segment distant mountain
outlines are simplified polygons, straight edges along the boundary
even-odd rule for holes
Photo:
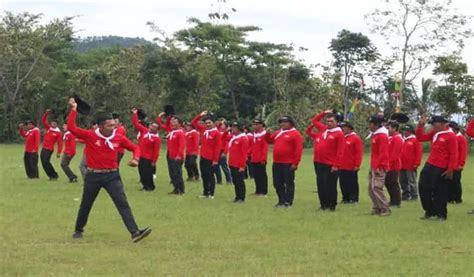
[[[137,38],[114,36],[95,36],[91,37],[87,37],[83,38],[79,37],[73,44],[74,49],[79,52],[87,52],[93,49],[104,48],[109,48],[117,46],[121,46],[127,48],[139,45],[149,44],[150,42],[142,38],[135,37]]]

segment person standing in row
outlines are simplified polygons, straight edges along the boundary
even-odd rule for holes
[[[165,112],[161,112],[157,117],[156,119],[156,123],[158,124],[160,130],[164,131],[167,136],[172,130],[171,125],[171,121],[173,117],[172,115],[168,114],[168,116]],[[170,184],[172,184],[171,167],[169,155],[169,150],[167,147],[166,162],[167,160],[168,175],[170,180]],[[166,116],[167,117],[165,123],[163,123],[163,116]]]
[[[389,164],[388,149],[389,145],[388,130],[383,125],[384,119],[378,115],[374,115],[369,118],[369,129],[372,133],[371,140],[371,158],[369,178],[369,186],[368,191],[373,204],[372,215],[387,216],[391,215],[391,211],[383,191],[386,177],[386,173],[389,168]]]
[[[245,179],[254,179],[254,170],[252,166],[251,159],[251,155],[253,147],[253,134],[247,126],[244,126],[244,133],[247,135],[249,143],[247,158],[246,164]]]
[[[248,149],[249,145],[248,136],[244,133],[243,126],[237,122],[232,122],[232,137],[229,142],[229,164],[232,176],[232,181],[234,185],[235,192],[235,196],[234,203],[241,203],[245,202],[246,190],[244,178]]]
[[[29,119],[26,123],[27,132],[25,131],[25,127],[23,123],[19,123],[19,132],[21,137],[25,138],[24,161],[24,165],[27,177],[31,179],[35,179],[39,178],[38,163],[38,151],[40,142],[40,138],[41,134],[40,129],[37,127],[35,122]]]
[[[127,131],[122,123],[119,115],[117,114],[113,114],[113,118],[114,118],[116,124],[117,134],[121,135],[122,136],[127,137]],[[117,160],[119,165],[124,155],[125,150],[123,147],[119,147],[118,150]]]
[[[171,180],[174,188],[169,194],[176,195],[182,195],[185,193],[185,189],[184,182],[182,174],[182,168],[185,157],[185,146],[186,142],[185,135],[184,131],[182,127],[183,123],[181,119],[174,115],[170,122],[171,132],[168,133],[167,138],[167,143],[169,159],[169,167]]]
[[[272,170],[274,186],[278,197],[278,203],[273,207],[278,208],[282,207],[287,208],[291,208],[294,200],[295,186],[295,172],[298,168],[302,156],[303,148],[303,138],[299,131],[295,127],[295,122],[293,118],[289,116],[283,116],[278,121],[280,129],[273,133],[272,133],[271,129],[267,129],[267,133],[265,137],[268,143],[274,144],[273,151],[273,163]]]
[[[54,147],[57,143],[57,158],[61,158],[62,148],[62,135],[61,131],[58,127],[57,120],[52,120],[50,124],[48,121],[48,117],[51,111],[49,108],[42,116],[42,122],[43,126],[46,130],[43,140],[43,146],[40,155],[41,162],[44,170],[51,181],[54,181],[58,179],[58,175],[54,167],[51,163],[51,157],[54,152]]]
[[[215,169],[215,175],[217,184],[221,185],[223,180],[222,181],[222,176],[221,169],[224,174],[225,179],[227,184],[231,185],[232,183],[231,173],[229,167],[227,160],[228,150],[228,144],[232,136],[231,131],[228,130],[227,121],[222,117],[220,120],[216,122],[216,128],[220,131],[221,137],[221,146],[219,162]]]
[[[253,139],[251,156],[251,160],[252,166],[254,173],[254,180],[256,189],[254,195],[263,196],[267,195],[268,191],[268,178],[266,169],[268,152],[269,146],[265,138],[266,134],[264,122],[258,119],[254,119],[252,124],[253,134]]]
[[[140,149],[125,137],[118,134],[115,128],[115,121],[111,115],[102,115],[97,117],[98,129],[94,130],[84,130],[76,126],[77,104],[73,97],[69,99],[70,112],[67,121],[68,130],[77,137],[85,142],[85,149],[87,161],[88,172],[86,175],[82,198],[76,221],[75,231],[73,235],[73,239],[82,239],[85,225],[86,226],[91,209],[101,189],[104,188],[112,199],[121,216],[123,221],[131,235],[132,241],[137,242],[146,237],[150,234],[152,229],[150,227],[140,230],[137,225],[126,197],[123,184],[118,169],[118,163],[117,158],[119,146],[133,152],[133,158],[128,164],[133,167],[138,166],[138,162],[140,155]]]
[[[359,189],[358,172],[362,162],[364,149],[362,140],[359,135],[354,132],[354,128],[350,122],[344,121],[339,124],[344,133],[345,139],[343,154],[343,158],[340,165],[339,172],[339,178],[343,204],[354,203],[358,203],[359,199]]]
[[[153,179],[155,165],[158,159],[161,146],[161,140],[158,132],[159,128],[157,123],[151,123],[147,128],[140,123],[138,117],[138,109],[134,108],[132,111],[132,122],[135,128],[136,128],[140,135],[138,142],[140,150],[140,158],[138,166],[138,169],[140,177],[140,181],[143,187],[142,190],[145,191],[152,191],[155,189],[154,178]]]
[[[449,127],[453,130],[456,135],[457,140],[458,144],[458,164],[454,172],[452,182],[449,186],[449,193],[448,202],[458,204],[462,203],[462,183],[461,185],[462,177],[462,173],[467,159],[468,149],[468,142],[465,136],[461,133],[460,126],[455,122],[450,122]]]
[[[344,144],[344,134],[338,124],[339,120],[337,115],[328,110],[317,115],[312,119],[312,123],[321,133],[319,144],[317,145],[319,154],[319,158],[316,164],[315,168],[317,180],[317,186],[320,203],[320,210],[324,211],[326,210],[335,211],[337,204],[337,187],[338,171],[343,158]],[[323,117],[326,117],[326,124],[319,123]]]
[[[399,132],[399,123],[394,121],[390,121],[387,125],[389,134],[389,151],[388,155],[389,161],[389,168],[386,174],[385,185],[387,189],[390,199],[389,205],[392,207],[401,207],[401,192],[399,182],[399,173],[401,169],[401,156],[403,144],[403,139]]]
[[[420,167],[422,156],[422,146],[414,134],[415,130],[413,126],[409,125],[405,125],[403,128],[404,141],[403,143],[401,155],[401,162],[402,166],[399,179],[402,190],[402,201],[408,201],[410,200],[415,201],[418,199],[417,172],[419,165]]]
[[[70,165],[71,160],[72,160],[76,153],[76,138],[67,128],[67,124],[63,124],[63,131],[64,133],[62,139],[64,143],[64,152],[62,156],[61,163],[61,167],[71,183],[76,182],[77,182],[77,175],[71,170]]]
[[[317,129],[313,123],[311,123],[307,128],[305,132],[307,136],[309,136],[313,141],[313,164],[316,172],[317,162],[319,159],[319,153],[318,146],[320,142],[320,137],[321,133],[319,130],[319,128],[322,128],[322,123],[318,123],[321,125]],[[316,187],[315,192],[318,192],[317,183],[316,181]],[[323,118],[319,119],[320,120]]]
[[[199,153],[199,132],[196,131],[189,122],[185,122],[185,127],[186,151],[185,167],[188,175],[187,181],[199,181],[199,173],[197,165],[197,157]]]
[[[446,220],[448,214],[447,207],[448,193],[450,181],[453,177],[454,172],[457,168],[458,164],[458,145],[456,135],[448,126],[448,120],[441,116],[433,116],[429,122],[432,127],[430,132],[426,133],[424,128],[429,116],[423,115],[420,120],[416,132],[416,137],[421,142],[431,141],[431,151],[423,169],[420,174],[419,189],[422,206],[425,212],[424,216],[420,219],[425,219],[436,218],[440,220]]]
[[[215,191],[215,181],[214,176],[215,168],[218,164],[221,152],[221,146],[222,140],[220,131],[216,127],[213,117],[206,111],[204,111],[195,117],[191,122],[192,126],[198,130],[202,134],[201,139],[200,168],[203,185],[203,193],[201,197],[204,198],[213,199]],[[202,119],[204,120],[204,126],[198,122]]]

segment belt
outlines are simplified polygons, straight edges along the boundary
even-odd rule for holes
[[[96,173],[106,173],[117,172],[118,170],[117,168],[113,169],[97,169],[87,168],[88,173],[89,172]]]

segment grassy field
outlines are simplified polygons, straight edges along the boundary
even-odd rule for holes
[[[272,186],[268,198],[250,197],[244,205],[232,204],[233,186],[218,186],[215,200],[203,200],[197,198],[201,191],[201,183],[186,183],[186,196],[176,197],[166,195],[171,190],[162,157],[158,169],[157,192],[145,193],[139,191],[138,174],[134,169],[123,166],[121,171],[130,203],[138,223],[142,227],[152,225],[154,230],[150,237],[137,244],[133,243],[107,193],[102,191],[92,211],[83,241],[75,241],[71,239],[82,190],[82,185],[68,183],[62,171],[58,182],[49,182],[41,170],[41,180],[27,180],[22,165],[22,145],[0,145],[0,276],[98,276],[229,275],[279,275],[424,276],[474,276],[474,217],[465,213],[474,206],[474,156],[469,160],[464,179],[464,204],[449,207],[449,220],[444,222],[418,220],[423,213],[419,202],[403,203],[402,208],[394,210],[391,217],[384,218],[368,216],[371,206],[367,194],[367,157],[361,173],[361,204],[339,207],[336,213],[317,212],[318,202],[315,192],[315,179],[310,151],[306,152],[297,176],[296,194],[294,208],[288,210],[271,208],[277,200]],[[247,181],[247,191],[251,193],[254,189],[253,181]],[[73,168],[77,170],[80,154],[73,162]],[[59,161],[55,160],[56,169],[60,170]]]

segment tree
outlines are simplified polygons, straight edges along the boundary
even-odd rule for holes
[[[40,61],[61,48],[66,47],[71,40],[73,32],[71,22],[72,18],[56,19],[45,25],[40,25],[39,21],[42,15],[26,13],[15,14],[7,12],[1,17],[0,28],[0,87],[3,98],[4,110],[4,119],[7,124],[7,133],[10,137],[17,122],[16,104],[21,99],[25,86],[26,81],[31,77],[33,72],[37,67]]]
[[[429,66],[433,60],[434,56],[448,49],[455,49],[451,52],[457,53],[464,47],[464,39],[472,36],[472,32],[469,24],[471,17],[463,15],[451,7],[451,0],[386,0],[383,9],[376,9],[373,13],[366,15],[366,19],[370,20],[372,24],[372,31],[378,33],[384,37],[393,50],[393,58],[401,63],[401,69],[400,102],[402,103],[407,84],[412,83],[417,78],[419,74]]]
[[[343,70],[344,74],[344,90],[343,97],[344,101],[343,103],[344,115],[347,115],[350,106],[349,91],[349,85],[351,76],[355,67],[362,62],[370,62],[375,60],[378,56],[376,47],[372,45],[370,39],[366,36],[360,33],[353,33],[344,29],[339,32],[336,39],[332,39],[329,47],[335,59],[334,65],[338,68]]]

